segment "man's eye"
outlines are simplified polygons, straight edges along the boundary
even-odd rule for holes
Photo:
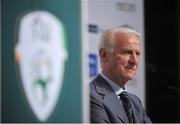
[[[127,55],[132,54],[132,51],[124,51],[123,54]]]
[[[140,52],[136,52],[136,55],[140,56]]]

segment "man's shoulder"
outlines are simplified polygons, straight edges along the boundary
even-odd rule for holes
[[[100,92],[102,91],[99,91],[101,88],[102,87],[97,84],[99,83],[97,79],[96,80],[97,77],[91,81],[89,85],[90,94],[90,98],[91,104],[98,104],[99,105],[103,103],[103,96]]]
[[[90,91],[95,88],[95,84],[97,83],[96,79],[97,77],[93,79],[89,84]]]
[[[96,90],[101,92],[101,91],[106,89],[107,90],[108,90],[110,86],[108,84],[104,78],[103,80],[103,78],[100,74],[98,75],[91,81],[89,85],[90,89],[90,93],[92,90],[93,92],[95,88]]]
[[[95,82],[96,84],[95,80],[95,79],[91,81],[89,85],[90,93],[93,92],[95,92]]]
[[[101,84],[101,78],[100,80],[101,76],[99,75],[97,75],[90,83],[89,85],[90,89],[91,90],[95,88],[97,85],[98,87],[100,82]]]
[[[94,94],[98,93],[97,88],[99,88],[99,83],[100,83],[98,79],[99,77],[98,78],[99,75],[93,79],[90,83],[89,86],[91,96],[93,94]]]
[[[109,86],[107,86],[107,84],[103,78],[102,79],[101,75],[97,75],[90,83],[89,85],[90,95],[90,96],[98,99],[102,99],[102,95],[103,97],[107,92],[109,90]]]

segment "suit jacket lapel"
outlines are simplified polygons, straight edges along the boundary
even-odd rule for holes
[[[122,104],[116,95],[113,90],[105,80],[99,75],[96,79],[96,89],[98,93],[104,95],[104,105],[109,108],[110,108],[113,113],[117,115],[122,122],[128,122],[128,119],[124,110]]]
[[[122,105],[120,101],[115,94],[111,93],[112,94],[105,95],[104,100],[104,102],[105,106],[106,106],[111,109],[111,111],[117,115],[122,122],[128,122],[128,119]]]
[[[141,116],[140,118],[139,114],[140,116],[139,111],[135,111],[137,110],[136,105],[137,107],[136,103],[138,102],[133,102],[133,97],[130,95],[129,95],[131,100],[131,104],[133,108],[134,117],[134,121],[137,123],[139,123],[143,121],[142,119],[141,121]]]

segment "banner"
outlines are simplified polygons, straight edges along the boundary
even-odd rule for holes
[[[36,123],[40,122],[45,123],[82,123],[82,89],[81,50],[81,28],[80,21],[81,19],[80,12],[81,0],[3,0],[1,6],[2,4],[2,68],[2,85],[1,89],[2,97],[2,123]]]

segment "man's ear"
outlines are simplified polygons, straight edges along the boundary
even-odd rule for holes
[[[107,51],[105,50],[106,49],[100,48],[99,52],[100,58],[102,62],[107,62],[108,58],[107,55]]]

